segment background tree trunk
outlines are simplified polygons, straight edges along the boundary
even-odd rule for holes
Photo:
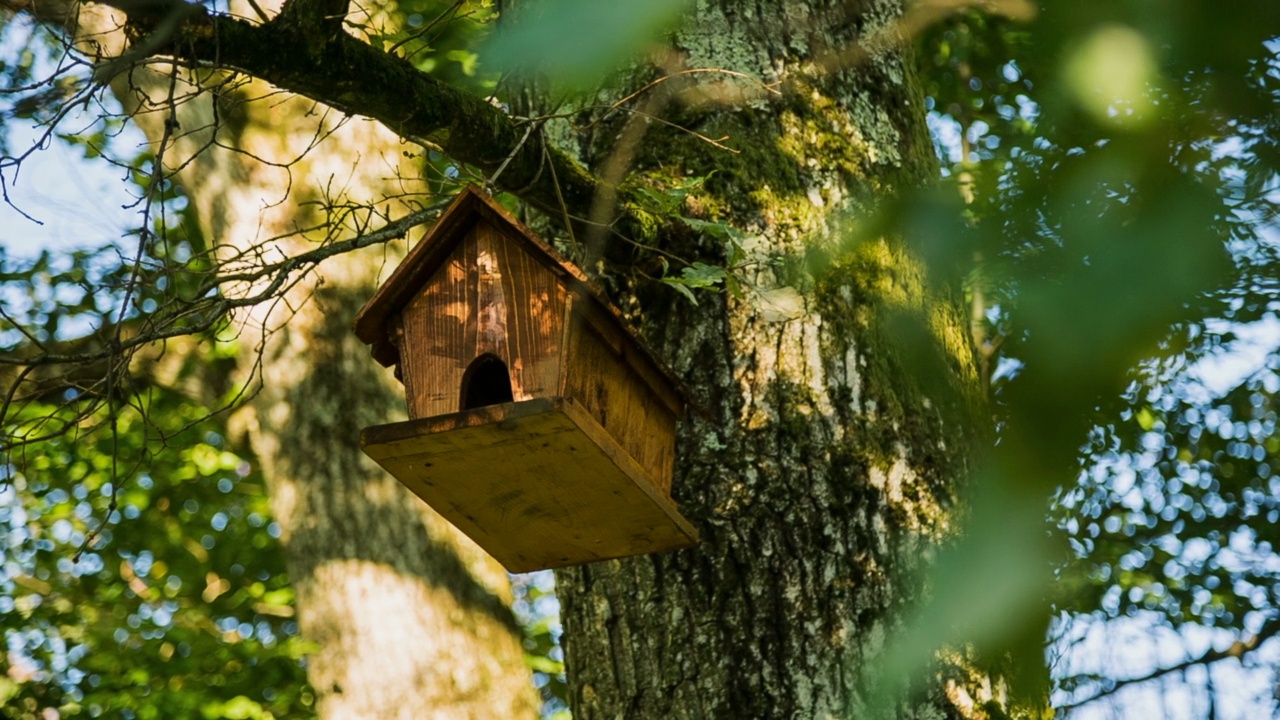
[[[353,317],[407,248],[404,243],[347,254],[300,280],[280,302],[261,305],[235,318],[247,387],[257,395],[238,419],[264,469],[297,600],[302,634],[317,646],[307,660],[321,718],[534,718],[539,704],[524,657],[521,630],[510,611],[511,587],[503,568],[359,452],[358,435],[362,427],[404,418],[404,393],[352,334]],[[344,216],[343,207],[369,207],[395,218],[408,212],[401,197],[420,203],[426,199],[420,160],[406,159],[400,139],[375,122],[344,116],[302,98],[285,99],[263,82],[218,86],[219,75],[199,74],[202,85],[218,89],[177,106],[175,142],[163,151],[166,167],[176,168],[206,237],[224,245],[224,260],[236,253],[263,253],[269,260],[313,248],[325,231],[337,238],[383,223],[364,211]],[[165,134],[169,78],[137,72],[117,80],[115,88],[155,143]],[[322,226],[321,235],[299,231]]]
[[[676,128],[651,123],[638,146],[626,148],[628,119],[614,115],[585,132],[567,133],[589,163],[607,175],[611,162],[635,154],[630,181],[668,187],[690,177],[709,177],[686,211],[742,228],[754,288],[741,297],[704,295],[695,309],[668,288],[643,283],[616,293],[708,413],[684,422],[678,453],[675,498],[703,535],[700,547],[674,553],[596,564],[557,573],[575,718],[863,718],[886,710],[867,706],[877,679],[871,669],[910,603],[922,599],[917,574],[953,523],[958,481],[966,475],[966,453],[986,425],[959,295],[930,282],[919,260],[895,238],[851,239],[882,196],[929,182],[937,171],[910,52],[894,40],[897,0],[856,3],[786,0],[753,3],[700,1],[675,38],[675,56],[660,59],[666,69],[719,68],[779,83],[777,96],[728,75],[698,74],[669,93],[664,118],[712,139],[728,136],[734,155]],[[968,714],[992,692],[939,678],[901,710],[905,717]],[[724,244],[705,237],[674,241],[663,249],[687,260],[725,262]],[[638,69],[616,97],[643,87],[653,77]]]

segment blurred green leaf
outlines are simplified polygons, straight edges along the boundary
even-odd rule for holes
[[[482,57],[502,72],[528,76],[543,75],[560,87],[576,90],[586,89],[600,82],[606,74],[653,42],[661,32],[673,26],[686,8],[687,0],[652,0],[648,2],[611,3],[588,0],[537,0],[519,8],[519,22],[506,25],[496,33],[481,52]]]

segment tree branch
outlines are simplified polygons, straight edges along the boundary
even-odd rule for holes
[[[505,164],[497,183],[499,189],[519,196],[556,219],[564,216],[562,207],[567,207],[577,235],[586,236],[593,201],[600,194],[615,196],[613,211],[605,220],[611,257],[618,257],[619,237],[643,244],[654,244],[667,221],[646,210],[639,195],[622,188],[611,188],[562,151],[548,145],[540,131],[523,143],[527,121],[517,121],[488,101],[432,78],[401,58],[382,51],[341,31],[317,55],[310,50],[314,38],[285,12],[267,24],[255,25],[229,16],[210,14],[201,9],[187,15],[171,41],[153,52],[192,66],[229,68],[263,79],[285,90],[313,99],[346,113],[376,119],[404,138],[435,145],[454,159],[492,174]],[[154,32],[157,14],[151,7],[167,2],[172,6],[189,6],[181,0],[104,0],[105,4],[125,11],[142,32]],[[292,0],[285,10],[297,15],[338,0]],[[136,16],[131,6],[146,2],[147,11]]]
[[[113,343],[103,344],[91,337],[40,347],[40,353],[28,356],[0,356],[0,367],[35,367],[55,365],[69,365],[103,361],[116,354],[168,339],[204,332],[212,328],[232,310],[257,304],[273,298],[300,273],[305,273],[327,258],[403,237],[411,229],[435,218],[448,203],[440,202],[388,223],[382,227],[341,241],[335,242],[239,273],[216,275],[192,294],[193,300],[175,305],[172,312],[152,316],[148,325]],[[260,282],[264,285],[254,288],[252,294],[237,297],[226,295],[225,288],[230,285]]]
[[[278,18],[273,22],[293,28],[305,39],[304,44],[307,50],[307,58],[313,61],[318,60],[330,45],[344,36],[343,22],[348,10],[348,0],[285,0]]]
[[[1223,650],[1211,649],[1200,655],[1170,666],[1159,668],[1145,675],[1117,681],[1114,685],[1099,692],[1088,698],[1060,706],[1056,709],[1064,713],[1113,695],[1126,687],[1152,681],[1168,675],[1181,672],[1194,666],[1211,664],[1229,658],[1240,659],[1280,633],[1280,616],[1267,619],[1256,634],[1236,641]]]
[[[165,343],[211,332],[237,308],[255,305],[274,298],[327,258],[403,237],[408,230],[434,219],[449,203],[443,200],[370,231],[273,262],[232,273],[215,275],[193,292],[190,300],[178,301],[149,316],[128,318],[116,324],[107,324],[90,334],[77,338],[42,343],[28,334],[29,341],[40,350],[34,355],[0,354],[0,428],[13,408],[32,401],[70,402],[98,402],[111,394],[110,384],[122,380],[113,376],[129,373],[128,386],[145,386],[154,378],[161,378],[159,384],[172,388],[179,373],[172,367],[160,373],[161,360],[169,356],[171,365],[190,354],[166,351]],[[29,437],[0,437],[0,447],[14,447],[45,439],[76,426],[69,422],[60,429]],[[252,286],[248,294],[232,296],[227,293],[228,286]],[[96,405],[83,405],[77,419],[89,416]],[[23,326],[0,312],[15,328],[25,333]],[[69,389],[75,397],[70,401],[60,398]],[[201,401],[210,404],[215,399],[205,398]]]

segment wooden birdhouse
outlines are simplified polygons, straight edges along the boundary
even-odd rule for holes
[[[582,273],[480,190],[466,188],[356,317],[355,330],[381,364],[395,367],[406,391],[409,421],[366,428],[360,437],[363,451],[515,573],[691,546],[697,542],[697,532],[679,513],[670,497],[676,423],[685,406],[681,388]]]

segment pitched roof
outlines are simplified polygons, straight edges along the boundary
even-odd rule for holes
[[[467,185],[356,316],[353,326],[357,337],[371,346],[373,357],[384,366],[391,366],[399,359],[387,328],[387,321],[402,309],[426,283],[478,220],[484,219],[496,226],[510,229],[530,255],[551,269],[571,290],[597,304],[659,372],[679,397],[688,397],[682,385],[665,365],[631,330],[618,311],[607,299],[600,288],[590,281],[582,271],[534,233],[476,185]]]

